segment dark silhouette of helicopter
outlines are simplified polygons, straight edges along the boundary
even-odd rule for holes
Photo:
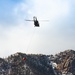
[[[40,27],[39,22],[37,19],[38,18],[34,16],[33,19],[34,20],[25,20],[28,21],[33,21],[34,23],[35,28],[36,27]],[[40,20],[43,21],[49,21],[47,20]]]
[[[34,26],[37,27],[39,27],[40,26],[38,20],[36,19],[38,18],[34,16],[33,19],[34,20],[25,20],[28,21],[33,21],[34,22]]]
[[[38,18],[34,16],[33,18],[34,22],[34,25],[37,27],[39,27],[39,23],[37,19]]]

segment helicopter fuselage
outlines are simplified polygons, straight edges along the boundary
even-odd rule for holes
[[[34,25],[37,27],[39,27],[39,23],[38,20],[34,20]]]

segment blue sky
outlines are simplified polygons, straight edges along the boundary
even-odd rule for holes
[[[13,21],[15,22],[15,16],[13,14],[13,10],[16,5],[22,1],[23,0],[1,0],[0,3],[0,11],[1,9],[0,14],[0,23],[4,23],[5,21],[6,24],[10,24],[14,22]]]
[[[34,53],[39,54],[37,53],[48,54],[55,54],[61,51],[63,51],[69,49],[73,49],[75,50],[75,18],[75,1],[73,0],[1,0],[0,3],[0,53],[1,57],[4,57],[17,52]],[[38,20],[49,20],[49,22],[44,22],[38,21],[40,22],[40,26],[39,28],[35,28],[33,24],[33,22],[26,22],[25,19],[33,19],[33,16],[37,16]]]

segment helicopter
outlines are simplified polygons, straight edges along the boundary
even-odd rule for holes
[[[38,18],[34,16],[33,19],[34,20],[25,20],[28,21],[33,21],[34,23],[35,28],[36,27],[40,27],[39,22],[37,19]],[[49,21],[47,20],[40,20],[43,21]]]
[[[25,20],[28,21],[33,21],[34,22],[34,26],[37,27],[39,27],[39,23],[37,19],[38,18],[34,16],[33,19],[34,20]]]

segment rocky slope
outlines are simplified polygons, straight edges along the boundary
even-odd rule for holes
[[[62,74],[67,75],[75,75],[75,51],[73,50],[66,50],[63,52],[61,52],[55,55],[56,56],[50,55],[46,55],[38,54],[40,55],[31,54],[17,53],[14,54],[8,57],[3,59],[1,57],[0,60],[0,75],[64,75]]]
[[[13,55],[12,55],[7,58],[3,59],[0,59],[0,75],[55,75],[51,64],[50,63],[50,58],[49,60],[48,56],[44,55],[28,55],[21,53],[17,53]]]
[[[60,52],[60,53],[55,55],[53,61],[57,63],[58,67],[57,65],[57,69],[62,73],[66,73],[64,74],[69,73],[71,73],[68,75],[72,74],[75,75],[75,51],[73,50],[65,50],[64,52]]]

